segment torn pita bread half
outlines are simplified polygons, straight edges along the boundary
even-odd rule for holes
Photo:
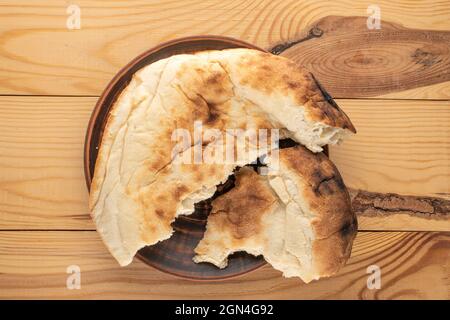
[[[224,182],[236,166],[246,164],[241,162],[217,161],[213,162],[197,161],[193,155],[197,150],[206,151],[214,142],[226,140],[215,137],[206,137],[196,134],[196,124],[201,123],[203,130],[212,129],[226,137],[230,136],[227,129],[280,129],[280,136],[291,137],[316,152],[321,150],[323,145],[339,143],[343,138],[355,131],[348,117],[339,109],[326,101],[310,73],[286,59],[257,51],[245,49],[228,50],[176,55],[151,64],[138,71],[112,107],[101,140],[90,192],[89,205],[97,230],[111,253],[122,266],[129,264],[138,250],[147,245],[151,245],[170,237],[173,231],[171,224],[177,216],[194,212],[194,203],[211,197],[220,183]],[[179,128],[190,137],[189,143],[179,146],[174,140],[174,134]],[[268,149],[260,150],[249,143],[237,144],[236,149],[255,150],[252,161]],[[192,159],[191,163],[180,161],[174,159]]]
[[[226,267],[229,255],[235,252],[244,251],[256,256],[261,255],[276,269],[282,271],[285,277],[299,277],[306,283],[319,278],[333,275],[343,266],[350,255],[353,241],[357,231],[357,219],[352,211],[349,195],[337,170],[330,160],[323,153],[315,154],[301,146],[297,146],[280,150],[279,158],[280,164],[277,172],[267,176],[259,175],[250,167],[243,167],[237,172],[235,187],[212,202],[212,211],[208,218],[206,231],[203,238],[195,249],[194,262],[209,262],[220,268]]]

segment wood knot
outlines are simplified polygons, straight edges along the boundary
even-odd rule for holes
[[[280,54],[291,47],[297,44],[310,39],[315,38],[321,37],[323,34],[323,30],[316,26],[314,26],[314,27],[310,29],[307,36],[298,40],[290,42],[279,44],[275,46],[271,49],[269,51],[273,54],[278,55]]]

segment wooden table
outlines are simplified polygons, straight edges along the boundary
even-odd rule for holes
[[[381,29],[368,29],[368,6],[375,1],[262,0],[106,1],[80,0],[71,2],[58,1],[0,0],[0,298],[260,298],[449,299],[450,282],[450,0],[379,0],[374,2],[381,10]],[[125,268],[119,268],[102,243],[89,216],[82,164],[84,136],[89,117],[97,98],[111,77],[126,63],[138,54],[162,41],[195,34],[222,34],[242,39],[294,59],[308,67],[352,119],[359,134],[339,147],[331,148],[330,153],[352,191],[353,203],[359,218],[359,231],[349,264],[336,276],[306,285],[295,279],[285,279],[269,266],[244,276],[222,282],[192,282],[161,273],[137,261]],[[81,289],[66,289],[67,269],[72,264],[81,268]],[[373,264],[381,268],[381,289],[369,289],[367,268]],[[77,7],[81,15],[80,29],[76,28]]]

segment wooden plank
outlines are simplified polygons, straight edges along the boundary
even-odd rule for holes
[[[330,158],[334,161],[341,173],[347,185],[352,188],[384,193],[389,192],[404,194],[449,198],[450,194],[450,125],[450,101],[408,101],[386,100],[346,100],[338,102],[352,120],[357,129],[358,133],[339,146],[331,147]]]
[[[85,185],[82,160],[85,129],[96,98],[68,97],[0,97],[0,229],[94,229],[87,209],[87,191]],[[352,117],[359,133],[343,144],[330,150],[332,159],[336,163],[349,187],[374,192],[407,194],[449,198],[449,132],[450,110],[447,102],[422,101],[362,100],[338,100],[339,105]],[[364,208],[357,212],[360,216],[360,230],[450,230],[448,215],[431,215],[429,209],[414,214],[414,207],[403,208],[403,212],[395,212],[399,205],[394,203],[384,215],[368,214]]]
[[[84,137],[89,117],[97,98],[19,97],[0,97],[0,229],[78,229],[93,228],[87,206],[87,191],[84,180],[83,169],[83,155]]]
[[[371,30],[367,28],[367,17],[347,17],[327,16],[315,22],[310,26],[295,40],[275,46],[272,50],[290,58],[300,64],[308,68],[334,98],[353,98],[385,96],[399,98],[411,98],[408,93],[417,98],[432,98],[449,99],[450,83],[450,31],[439,31],[412,29],[386,21],[380,21],[382,27],[378,30]]]
[[[358,214],[359,230],[450,230],[450,153],[450,102],[375,100],[343,100],[338,101],[358,129],[358,134],[346,141],[340,146],[330,147],[330,157],[339,169],[347,186],[354,189],[354,193],[360,190],[368,191],[376,198],[367,206],[353,206]],[[439,210],[434,203],[433,198],[443,198],[443,210]],[[411,195],[414,197],[389,195],[389,193]],[[428,199],[422,196],[432,197]]]
[[[283,279],[281,273],[267,266],[254,272],[231,280],[215,282],[196,282],[180,279],[157,271],[136,260],[128,267],[120,268],[104,247],[95,231],[53,232],[4,232],[0,233],[0,299],[34,298],[57,299],[75,298],[168,299],[201,299],[205,297],[212,299],[401,299],[449,299],[449,264],[450,233],[392,232],[375,232],[359,233],[355,242],[352,255],[348,263],[337,276],[313,282],[305,286],[299,279]],[[66,285],[66,270],[69,265],[78,265],[81,270],[81,290],[67,290]],[[367,285],[367,268],[372,265],[377,265],[381,271],[381,288],[377,290],[368,290]]]
[[[436,98],[445,99],[450,99],[450,82],[445,82],[435,84],[419,87],[412,89],[377,95],[377,98],[390,99],[438,99]]]
[[[81,30],[68,30],[66,26],[68,3],[55,0],[45,2],[1,0],[0,5],[2,17],[0,21],[0,94],[47,94],[98,95],[115,73],[132,58],[160,42],[179,37],[197,34],[222,34],[246,40],[268,49],[280,43],[295,41],[314,23],[327,16],[367,16],[367,8],[373,2],[365,0],[318,1],[314,0],[296,1],[273,0],[235,1],[212,0],[208,1],[183,0],[175,1],[107,1],[81,0],[77,2],[81,10]],[[450,2],[445,0],[395,1],[381,0],[376,3],[380,8],[382,21],[402,25],[407,28],[421,30],[450,30]],[[448,98],[448,81],[443,88],[425,92],[419,88],[414,95],[418,98]]]

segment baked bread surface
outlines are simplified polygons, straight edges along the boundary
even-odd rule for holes
[[[238,251],[245,251],[256,256],[261,255],[276,269],[281,270],[286,277],[299,277],[306,282],[335,274],[343,266],[350,255],[353,241],[357,231],[357,219],[351,208],[350,197],[339,173],[330,160],[322,153],[315,154],[301,146],[279,150],[279,158],[280,164],[278,170],[267,176],[258,175],[251,167],[244,167],[236,173],[236,187],[212,202],[212,211],[208,219],[205,235],[196,248],[194,262],[210,262],[221,268],[226,267],[228,255]]]
[[[237,165],[246,165],[242,161],[233,163],[196,163],[193,156],[195,147],[207,151],[208,146],[217,139],[195,137],[194,123],[201,123],[204,129],[216,129],[225,136],[226,129],[279,129],[284,137],[290,137],[315,152],[321,151],[323,145],[338,143],[354,129],[348,117],[340,110],[326,101],[310,73],[284,58],[248,49],[230,49],[172,56],[149,65],[138,71],[112,107],[102,138],[90,191],[89,206],[98,231],[109,250],[121,265],[129,265],[138,249],[170,237],[173,231],[171,224],[178,215],[192,213],[196,202],[209,198],[214,194],[217,185],[225,181]],[[186,130],[192,139],[189,144],[174,152],[173,132],[180,128]],[[253,161],[261,154],[253,144],[245,143],[236,147],[253,151]],[[174,162],[175,155],[182,159],[191,159],[191,163]]]

